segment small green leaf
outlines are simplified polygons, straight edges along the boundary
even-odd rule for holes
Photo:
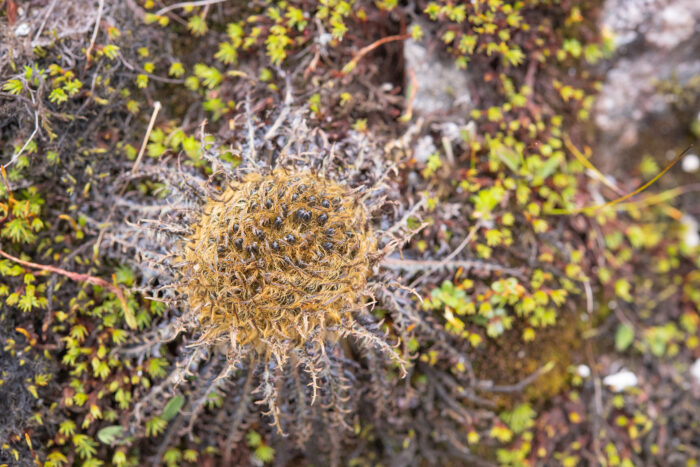
[[[254,448],[259,446],[261,444],[262,440],[261,436],[256,432],[254,431],[249,431],[246,436],[249,444],[249,445]]]
[[[134,279],[133,273],[127,266],[122,266],[117,269],[115,273],[116,277],[117,284],[123,284],[129,287],[133,285]]]
[[[178,413],[184,404],[185,400],[182,396],[178,395],[168,401],[162,413],[161,418],[167,421],[173,419]]]
[[[156,436],[165,431],[165,429],[167,426],[167,422],[159,417],[155,417],[150,420],[146,422],[145,428],[147,437],[151,437]]]
[[[505,146],[501,146],[495,151],[500,160],[501,160],[506,164],[511,171],[517,172],[520,166],[522,161],[522,157],[515,151]]]
[[[634,329],[630,326],[625,324],[621,324],[618,328],[615,335],[615,347],[618,352],[623,352],[631,345],[634,340],[635,334]]]
[[[185,71],[183,64],[179,62],[175,62],[171,64],[168,72],[169,76],[179,78],[184,75]]]
[[[15,95],[19,94],[22,90],[23,88],[23,84],[20,80],[16,79],[12,79],[7,82],[3,85],[2,89],[9,92],[11,94]]]
[[[255,449],[254,454],[256,458],[265,463],[271,462],[274,458],[274,454],[275,452],[273,448],[269,446],[265,445],[261,445]]]
[[[49,98],[51,102],[59,104],[64,102],[67,100],[67,96],[64,90],[60,88],[56,88],[50,93]]]
[[[143,74],[138,74],[136,80],[137,87],[141,89],[146,88],[148,84],[149,79],[147,75]]]
[[[114,425],[112,426],[108,426],[103,428],[98,431],[97,436],[98,440],[104,444],[111,445],[115,443],[119,439],[123,433],[124,427],[120,425]]]
[[[187,25],[187,29],[189,29],[194,36],[203,36],[207,32],[208,28],[205,20],[203,15],[195,15],[190,18]]]
[[[109,59],[113,60],[118,57],[119,48],[118,46],[109,44],[111,45],[105,45],[102,50],[102,51],[106,57],[107,56]]]
[[[560,163],[560,157],[554,156],[549,158],[546,162],[539,167],[536,173],[536,176],[542,178],[540,179],[545,179],[554,173],[555,170]]]

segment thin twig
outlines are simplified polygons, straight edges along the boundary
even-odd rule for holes
[[[47,7],[47,12],[45,13],[44,18],[32,42],[33,47],[34,46],[39,38],[47,21],[58,1],[59,0],[52,0],[52,1],[48,8]]]
[[[421,276],[412,282],[408,287],[412,289],[422,282],[428,275],[432,269],[439,269],[450,263],[471,241],[482,224],[481,222],[477,222],[470,230],[467,236],[453,252],[442,260],[434,267],[428,267]]]
[[[132,169],[132,175],[136,173],[142,159],[144,153],[154,125],[156,119],[161,107],[161,103],[159,101],[155,101],[154,107],[151,118],[138,155],[136,160]]]
[[[143,141],[138,155],[131,172],[131,175],[134,176],[137,170],[146,148],[148,140],[161,106],[160,102],[156,101],[154,105],[154,109]],[[94,251],[94,256],[98,256],[99,249],[105,232],[110,226],[110,222],[117,206],[117,203],[113,203],[108,214],[107,219],[103,224],[104,225],[99,232]],[[127,179],[119,193],[118,198],[122,198],[129,184]]]
[[[245,103],[246,121],[248,132],[249,156],[252,161],[256,160],[256,152],[255,145],[254,130],[252,120],[252,115],[250,105],[250,95],[247,95]]]
[[[660,172],[650,180],[641,186],[625,195],[608,202],[594,206],[586,206],[574,209],[562,209],[558,208],[550,210],[545,214],[558,215],[569,215],[581,213],[588,215],[594,215],[598,213],[602,210],[619,204],[636,195],[642,192],[652,185],[674,166],[693,146],[690,145],[681,152]]]
[[[399,117],[399,121],[403,122],[407,122],[411,120],[413,115],[413,107],[418,88],[419,86],[413,69],[409,68],[407,71],[409,78],[408,92],[408,96],[406,100],[406,105],[405,112]]]
[[[494,385],[484,381],[480,381],[475,387],[476,390],[501,393],[511,393],[520,392],[537,379],[544,374],[548,372],[552,369],[551,363],[548,363],[538,369],[518,383],[511,385]]]
[[[602,417],[603,408],[602,395],[602,385],[600,375],[597,368],[592,346],[591,341],[590,340],[586,340],[585,346],[588,363],[593,378],[594,386],[594,404],[593,433],[598,434]],[[598,459],[602,459],[602,455],[599,436],[593,436],[593,449]]]
[[[35,126],[34,130],[30,136],[18,152],[13,155],[11,159],[7,164],[3,165],[3,168],[7,168],[15,162],[28,146],[35,136],[39,129],[39,115],[36,109],[34,113],[35,115]],[[32,102],[35,104],[34,96],[31,94]]]
[[[566,133],[563,137],[563,141],[565,145],[581,164],[585,166],[592,173],[591,177],[597,179],[621,196],[624,193],[619,187],[613,183],[598,170],[589,160],[590,154],[583,154],[573,143]]]
[[[155,14],[156,16],[160,16],[166,13],[179,8],[192,7],[209,5],[219,3],[226,1],[227,0],[199,0],[201,1],[196,1],[182,2],[167,6],[159,10]]]
[[[587,312],[590,316],[593,312],[593,294],[589,279],[583,282],[583,283],[586,296],[587,306]]]
[[[466,270],[475,270],[499,272],[521,278],[525,278],[523,272],[519,270],[502,266],[502,265],[474,260],[454,260],[445,262],[440,260],[412,260],[396,258],[387,258],[382,261],[381,265],[391,269],[404,269],[409,271],[426,270],[432,271],[443,268],[450,269],[464,268]]]
[[[344,74],[348,74],[353,71],[359,61],[367,54],[376,48],[386,43],[394,41],[399,41],[406,40],[412,36],[409,34],[405,34],[399,35],[388,36],[378,40],[371,44],[362,48],[353,58],[353,59],[344,66],[342,72]]]
[[[174,84],[181,84],[185,82],[185,79],[180,79],[170,78],[164,77],[150,73],[141,67],[135,66],[126,60],[126,59],[121,52],[118,52],[118,56],[122,64],[128,69],[133,72],[145,75],[150,79],[161,82],[169,83]]]
[[[263,140],[267,141],[275,137],[279,128],[284,122],[289,114],[291,105],[293,100],[292,99],[291,85],[289,82],[288,76],[286,79],[287,83],[287,87],[283,106],[281,111],[279,115],[274,123],[266,133]]]
[[[483,224],[479,221],[472,228],[467,236],[453,252],[442,260],[442,263],[447,263],[454,259],[454,257],[458,255],[470,242],[477,231]]]
[[[106,288],[115,294],[119,300],[123,308],[127,324],[134,329],[138,326],[132,312],[128,307],[124,292],[117,286],[103,279],[86,274],[72,272],[64,269],[49,265],[44,265],[22,260],[0,250],[0,255],[20,265],[30,268],[45,271],[62,275],[76,282],[87,282],[102,287]]]
[[[104,0],[99,0],[99,4],[97,16],[96,20],[95,25],[89,46],[86,51],[87,62],[89,63],[91,60],[91,54],[94,47],[95,43],[99,30],[100,23],[104,7]]]
[[[391,235],[402,227],[407,224],[409,218],[413,217],[425,204],[426,200],[423,196],[402,218],[402,219],[397,222],[389,229],[384,234]]]

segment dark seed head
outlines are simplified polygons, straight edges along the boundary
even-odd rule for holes
[[[301,209],[300,209],[296,211],[295,215],[297,219],[306,222],[310,220],[312,216],[311,212],[307,210]]]
[[[231,319],[214,320],[215,332],[229,333],[232,326],[236,330],[239,343],[247,342],[257,351],[272,351],[275,358],[283,358],[288,349],[304,349],[309,340],[297,324],[300,314],[308,315],[309,327],[332,323],[328,317],[345,321],[353,318],[351,305],[363,302],[363,290],[374,265],[372,253],[377,249],[375,242],[368,240],[375,235],[365,220],[368,213],[360,199],[348,193],[348,187],[296,167],[281,168],[253,174],[231,182],[218,197],[213,197],[201,207],[202,215],[190,226],[193,233],[182,243],[184,264],[183,277],[187,279],[183,292],[193,307],[205,303],[212,308],[206,311],[214,315],[225,314]],[[210,357],[226,359],[226,352],[209,351]],[[267,338],[260,331],[271,327],[276,331]],[[348,238],[345,231],[354,231],[354,238]],[[210,331],[211,339],[219,336]],[[270,148],[278,142],[274,139]]]

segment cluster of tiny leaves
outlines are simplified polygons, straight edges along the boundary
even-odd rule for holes
[[[532,0],[511,3],[495,0],[463,4],[440,0],[427,2],[423,11],[430,19],[440,23],[440,39],[456,57],[456,65],[461,68],[466,68],[472,56],[477,55],[500,58],[503,67],[514,67],[522,64],[530,58],[542,62],[549,59],[552,55],[547,38],[554,32],[555,28],[550,17],[531,15],[532,11],[543,6],[552,6],[552,1]],[[600,43],[590,42],[584,47],[576,37],[565,37],[562,46],[554,55],[559,61],[563,61],[569,56],[576,58],[582,57],[591,63],[595,63],[611,51],[611,42],[610,38]],[[582,22],[584,18],[582,10],[579,6],[572,6],[565,21],[565,27]],[[420,26],[416,26],[417,30],[411,31],[416,36],[421,36]],[[532,22],[533,17],[537,18],[537,22]]]

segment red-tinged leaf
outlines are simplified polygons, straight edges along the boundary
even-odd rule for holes
[[[6,12],[8,20],[8,25],[12,28],[17,19],[17,6],[14,0],[7,0]]]

